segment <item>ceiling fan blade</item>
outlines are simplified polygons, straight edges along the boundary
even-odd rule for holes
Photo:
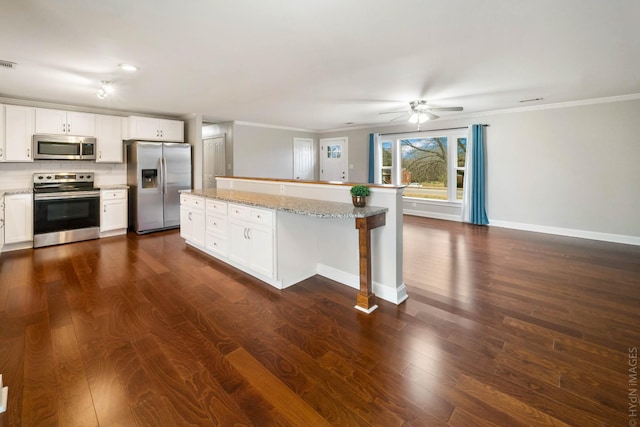
[[[431,107],[430,110],[435,111],[463,111],[463,107]]]
[[[432,113],[432,112],[428,110],[424,112],[429,118],[429,120],[434,120],[439,118],[441,116],[438,116]]]
[[[390,120],[392,122],[401,118],[405,117],[408,113],[407,112],[403,112],[405,113],[401,114],[398,116]]]
[[[409,113],[405,110],[401,110],[403,111],[391,111],[383,112],[379,112],[379,114],[392,114]]]

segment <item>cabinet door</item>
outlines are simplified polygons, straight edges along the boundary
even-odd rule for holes
[[[127,217],[127,199],[119,199],[115,200],[102,201],[102,210],[100,220],[100,231],[102,232],[126,228],[128,224]]]
[[[78,112],[66,112],[67,128],[67,133],[71,135],[82,136],[88,136],[92,137],[96,136],[96,119],[95,114]]]
[[[144,139],[157,140],[161,139],[158,127],[158,119],[154,118],[131,116],[129,118],[129,139]]]
[[[205,246],[205,215],[204,210],[181,206],[180,213],[180,232],[182,237],[193,243],[203,247]]]
[[[159,119],[158,124],[161,140],[167,141],[184,142],[184,122],[175,120],[169,120]]]
[[[96,115],[96,130],[97,148],[96,163],[123,163],[122,121],[122,117],[103,115]]]
[[[5,160],[5,129],[4,125],[5,121],[5,106],[1,104],[0,105],[0,162]]]
[[[24,242],[33,240],[33,211],[32,194],[19,194],[17,195],[8,195],[4,197],[5,209],[5,219],[4,236],[5,244]]]
[[[32,144],[32,138],[35,128],[35,109],[32,107],[5,105],[5,161],[24,162],[33,162],[31,150]]]
[[[248,266],[250,253],[250,241],[247,236],[248,228],[245,223],[237,221],[230,221],[228,229],[229,230],[228,249],[229,250],[228,257],[232,260],[243,266]]]
[[[251,242],[251,249],[249,263],[249,267],[253,270],[272,279],[274,270],[274,268],[273,229],[264,227],[254,226],[248,230],[249,241]]]
[[[67,134],[67,113],[66,111],[50,109],[36,108],[35,111],[35,133],[40,134]]]

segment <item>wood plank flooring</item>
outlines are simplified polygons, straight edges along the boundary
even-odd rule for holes
[[[8,411],[0,416],[0,426],[245,426],[627,426],[638,420],[629,414],[629,349],[640,347],[640,247],[628,246],[406,216],[404,230],[404,274],[410,298],[399,307],[381,300],[379,309],[369,316],[352,308],[358,291],[317,276],[281,292],[186,246],[177,231],[118,237],[1,254],[0,260],[0,372],[9,388]]]

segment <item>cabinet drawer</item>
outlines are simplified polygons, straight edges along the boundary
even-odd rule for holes
[[[105,190],[101,191],[101,196],[103,200],[107,200],[126,199],[127,195],[127,190],[125,189],[119,189],[115,190]]]
[[[245,219],[249,219],[250,217],[250,209],[248,206],[244,206],[240,205],[230,204],[229,207],[229,216],[237,218]]]
[[[227,239],[219,236],[210,232],[206,232],[206,248],[210,250],[218,253],[225,256],[227,255]]]
[[[227,203],[216,200],[206,199],[206,210],[208,215],[210,214],[222,216],[227,216]]]
[[[250,211],[250,219],[252,222],[270,227],[273,225],[273,211],[257,209],[252,208]]]
[[[221,235],[227,235],[227,221],[226,217],[221,217],[214,214],[210,214],[207,209],[206,224],[206,228],[208,232],[212,232]]]
[[[181,195],[180,200],[181,205],[186,206],[192,207],[198,209],[204,209],[205,205],[204,200],[203,198],[195,196]]]

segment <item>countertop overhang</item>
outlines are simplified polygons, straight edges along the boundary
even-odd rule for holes
[[[326,201],[296,197],[241,191],[221,189],[196,189],[194,190],[183,190],[182,193],[229,202],[242,204],[265,208],[302,215],[324,218],[366,218],[387,212],[388,208],[383,207],[369,206],[361,208],[355,207],[350,203],[345,203]]]

